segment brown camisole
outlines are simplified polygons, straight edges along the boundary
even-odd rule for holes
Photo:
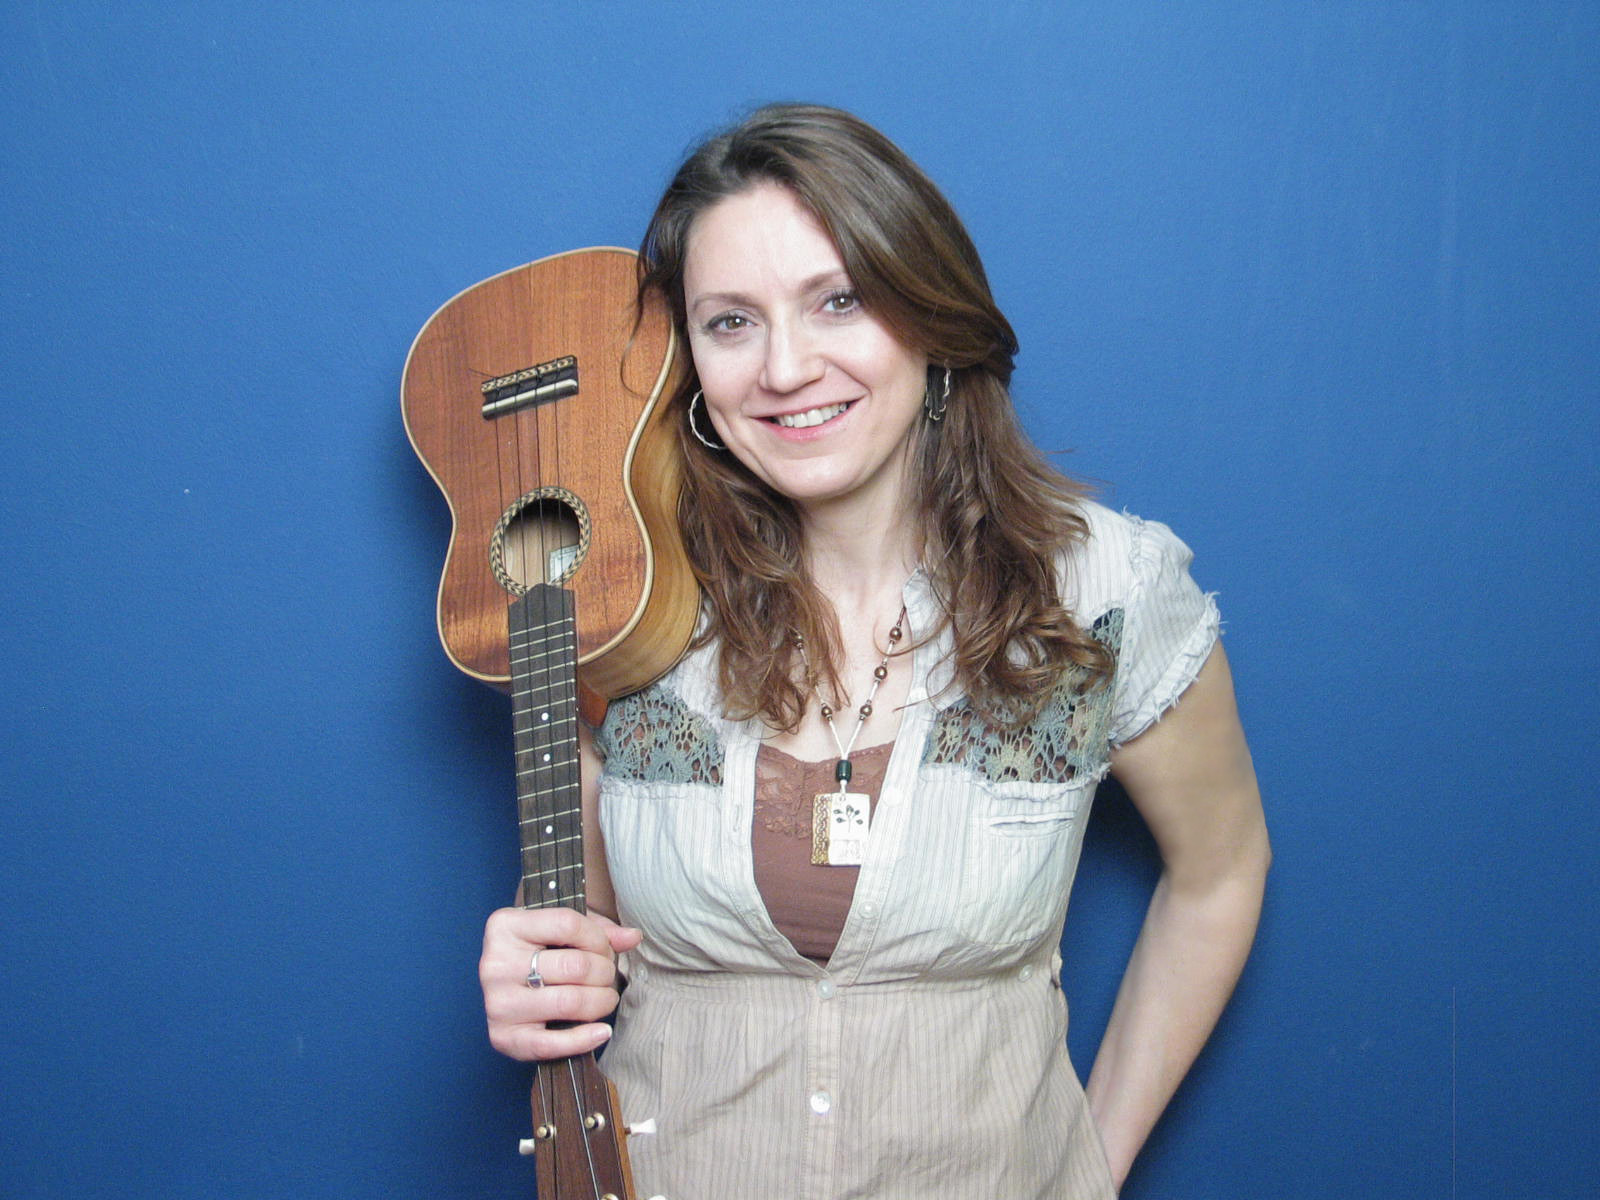
[[[821,762],[803,762],[764,743],[757,753],[752,844],[755,880],[772,922],[801,955],[825,965],[836,945],[849,911],[859,872],[859,867],[821,866],[811,863],[813,802],[815,795],[836,790],[834,757]],[[874,811],[892,750],[893,742],[852,752],[853,778],[848,790],[869,795]]]

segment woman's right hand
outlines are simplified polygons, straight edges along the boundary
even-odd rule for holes
[[[508,908],[495,911],[487,921],[479,970],[491,1044],[501,1053],[526,1062],[567,1057],[595,1050],[609,1038],[612,1030],[602,1020],[618,1002],[616,955],[636,947],[642,939],[641,931],[620,926],[597,913],[581,914],[569,908],[528,909]],[[530,968],[535,953],[544,987],[529,985]],[[551,1029],[550,1022],[571,1022],[570,1027]]]

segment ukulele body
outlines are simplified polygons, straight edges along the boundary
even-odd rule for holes
[[[520,586],[559,582],[577,594],[579,679],[588,691],[608,700],[638,689],[670,669],[686,648],[698,611],[699,593],[678,534],[676,509],[681,469],[664,401],[678,369],[679,348],[663,305],[655,304],[635,323],[636,255],[624,249],[594,248],[552,256],[494,276],[457,295],[430,318],[413,343],[403,375],[403,410],[408,437],[451,507],[452,535],[438,594],[438,629],[447,655],[464,672],[505,689],[509,684],[504,573]]]

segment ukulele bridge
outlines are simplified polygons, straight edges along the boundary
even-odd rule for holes
[[[481,386],[483,396],[482,415],[485,420],[490,420],[527,408],[553,402],[576,395],[580,392],[577,356],[568,355],[509,374],[485,381]]]

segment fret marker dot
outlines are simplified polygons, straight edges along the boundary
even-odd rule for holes
[[[551,756],[548,752],[542,755],[542,761],[547,762],[551,761]]]
[[[547,886],[548,890],[554,891],[557,887],[556,881],[550,881]]]
[[[546,836],[553,835],[553,825],[547,824],[544,828],[544,832]]]
[[[547,712],[540,713],[540,721],[548,721],[551,715]]]

